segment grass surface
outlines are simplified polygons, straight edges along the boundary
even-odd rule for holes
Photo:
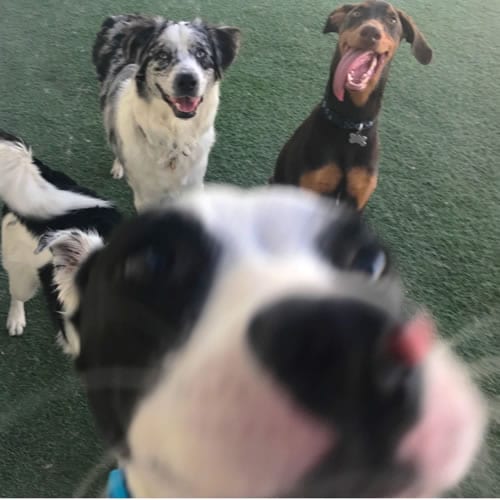
[[[381,121],[382,145],[381,172],[378,188],[369,205],[368,217],[396,254],[409,297],[430,309],[437,319],[443,336],[453,340],[460,354],[474,365],[496,413],[488,445],[474,473],[457,493],[469,496],[500,496],[500,466],[498,412],[499,387],[500,279],[500,135],[498,82],[500,78],[499,0],[401,0],[393,2],[415,18],[435,51],[434,63],[427,67],[419,66],[404,43],[392,68]],[[89,57],[93,38],[105,14],[133,11],[162,14],[175,19],[200,16],[212,22],[240,26],[243,32],[242,51],[223,84],[221,106],[217,121],[218,141],[211,156],[208,179],[246,186],[266,183],[281,145],[319,99],[324,87],[335,37],[320,34],[327,14],[338,5],[330,0],[83,0],[0,0],[0,126],[21,135],[33,145],[36,154],[53,167],[60,168],[80,182],[117,201],[119,206],[129,211],[132,199],[125,183],[110,179],[112,157],[105,143],[98,106],[97,87]],[[4,330],[8,304],[7,283],[2,269],[0,281],[0,496],[62,496],[97,493],[104,455],[71,365],[55,347],[55,334],[40,296],[27,305],[28,326],[23,338],[10,339]]]

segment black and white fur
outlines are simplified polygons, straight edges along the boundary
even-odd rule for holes
[[[120,215],[110,202],[99,197],[92,191],[76,184],[73,180],[61,172],[53,170],[32,156],[31,150],[21,139],[0,130],[0,197],[5,203],[2,214],[1,235],[2,264],[7,273],[11,300],[7,321],[7,330],[11,336],[21,335],[26,325],[24,303],[33,297],[41,283],[49,301],[50,310],[61,333],[61,339],[69,350],[73,349],[78,338],[67,333],[60,314],[62,301],[70,311],[75,303],[71,288],[65,286],[64,270],[57,262],[53,263],[50,251],[41,247],[37,250],[40,237],[56,231],[58,239],[64,235],[67,258],[92,249],[106,238],[120,219]],[[88,231],[89,235],[83,247],[78,240],[78,246],[72,245],[76,229]],[[55,293],[53,271],[54,265],[60,269],[55,283],[59,288],[60,297]]]
[[[76,262],[63,234],[48,243],[60,265],[55,272],[56,284],[60,271],[77,299],[64,319],[80,340],[74,354],[98,427],[123,468],[131,497],[267,497],[271,496],[332,497],[436,496],[457,483],[467,471],[479,448],[486,421],[485,407],[467,372],[439,339],[431,340],[428,320],[405,319],[401,311],[401,287],[384,249],[358,218],[313,195],[290,188],[273,188],[248,191],[226,188],[209,188],[126,222],[115,232],[106,246],[77,253],[82,262]],[[396,345],[409,347],[408,339],[416,340],[418,358],[411,362]],[[75,246],[89,247],[87,232],[69,235]]]
[[[210,151],[215,141],[214,123],[219,103],[219,85],[223,73],[233,61],[239,49],[240,31],[235,27],[211,27],[199,20],[192,22],[173,22],[160,17],[151,17],[140,15],[119,15],[106,18],[97,36],[93,50],[93,59],[101,86],[101,104],[107,136],[115,157],[112,173],[116,179],[125,175],[134,195],[134,201],[137,211],[167,198],[175,197],[188,188],[202,188]]]

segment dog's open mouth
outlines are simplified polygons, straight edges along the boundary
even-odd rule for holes
[[[203,100],[203,96],[199,96],[194,97],[190,96],[172,97],[166,94],[161,87],[157,83],[157,86],[164,101],[167,102],[172,109],[175,115],[179,118],[186,119],[194,117],[200,105]]]
[[[184,97],[172,98],[171,96],[170,100],[172,104],[179,112],[184,113],[188,113],[186,114],[192,113],[194,114],[197,110],[202,100],[202,97]]]
[[[349,48],[345,53],[338,64],[334,75],[333,90],[335,95],[339,101],[343,101],[345,89],[357,92],[365,90],[368,84],[384,65],[388,55],[387,53],[381,54],[371,51]]]

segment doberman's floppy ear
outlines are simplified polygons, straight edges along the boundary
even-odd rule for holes
[[[220,26],[222,27],[210,27],[209,32],[213,47],[215,63],[215,69],[217,78],[221,78],[224,71],[231,65],[239,51],[240,45],[241,33],[238,28],[234,27]]]
[[[431,62],[433,53],[431,48],[411,17],[399,10],[397,10],[403,29],[403,36],[412,47],[412,52],[416,59],[422,64],[426,65]]]
[[[338,33],[339,29],[343,22],[346,16],[356,5],[350,4],[346,4],[334,10],[328,17],[324,28],[322,33],[329,33],[333,32]]]

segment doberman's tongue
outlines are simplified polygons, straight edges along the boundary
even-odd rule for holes
[[[377,56],[373,51],[365,51],[357,49],[349,49],[343,56],[338,64],[334,75],[333,88],[334,94],[339,101],[343,101],[346,87],[355,90],[364,90],[369,79],[373,74]],[[347,82],[349,73],[351,82]]]

